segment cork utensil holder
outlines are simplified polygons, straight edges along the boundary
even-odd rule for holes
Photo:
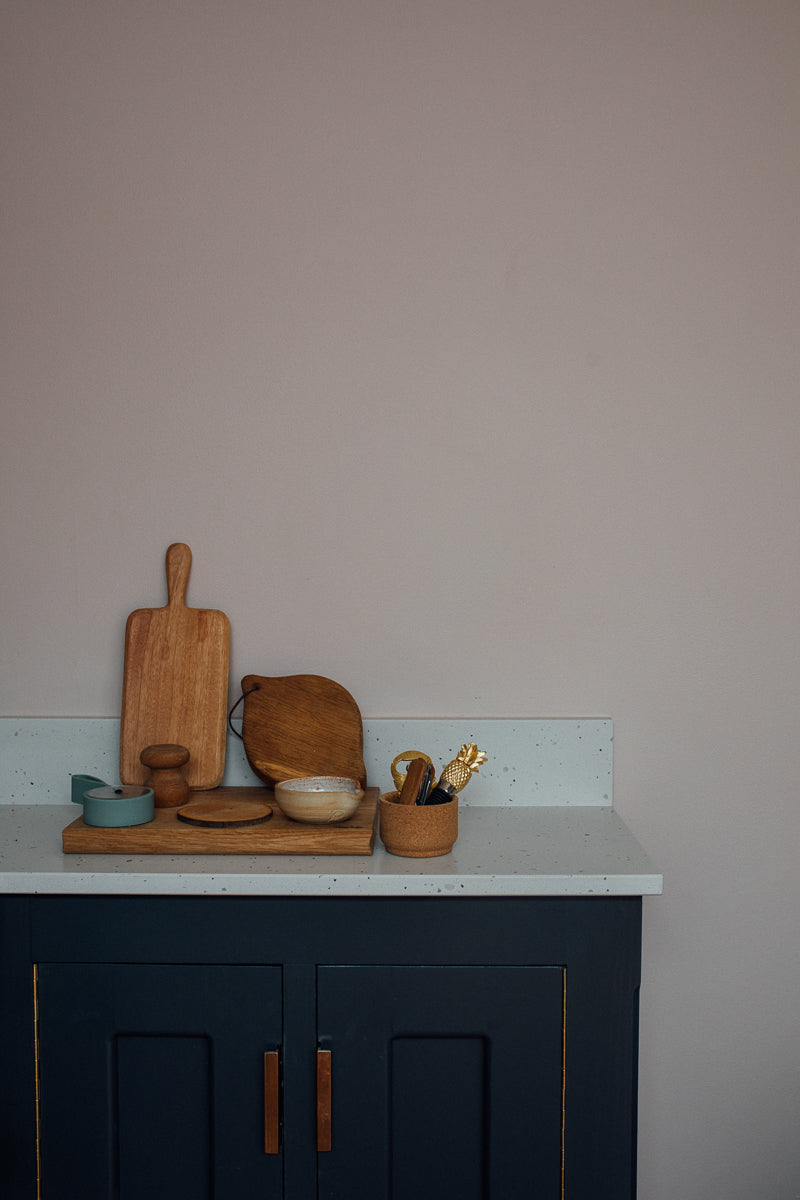
[[[458,837],[458,796],[445,804],[428,806],[402,805],[396,791],[380,795],[380,835],[387,851],[394,855],[413,858],[441,857],[451,851]]]

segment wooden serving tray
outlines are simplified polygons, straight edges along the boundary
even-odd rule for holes
[[[268,802],[272,808],[272,816],[262,824],[237,828],[204,828],[178,821],[176,809],[155,809],[154,821],[141,825],[121,828],[89,827],[80,816],[62,831],[63,853],[136,854],[251,854],[336,855],[370,855],[373,849],[378,813],[378,788],[368,788],[355,814],[346,821],[329,825],[300,824],[285,817],[278,808],[271,789],[256,787],[221,787],[207,792],[199,791],[192,794],[192,801],[202,801],[213,797],[231,802],[244,801],[243,813],[247,802]]]

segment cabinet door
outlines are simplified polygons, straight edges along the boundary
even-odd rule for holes
[[[279,967],[76,964],[40,964],[38,971],[41,1171],[41,1200],[78,1196],[83,1200],[246,1200],[281,1196],[281,1154],[265,1152],[265,1117],[278,1120],[265,1096],[265,1053],[278,1050],[281,1039],[281,972]]]
[[[376,967],[321,967],[318,972],[318,1024],[321,1048],[331,1053],[331,1149],[318,1152],[319,1200],[351,1200],[356,1196],[379,1200],[438,1200],[452,1196],[460,1200],[557,1199],[562,1195],[562,1126],[564,1071],[564,977],[560,967]]]

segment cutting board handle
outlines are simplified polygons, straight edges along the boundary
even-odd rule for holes
[[[168,606],[172,608],[185,606],[185,600],[192,560],[191,550],[188,545],[180,543],[171,544],[166,553],[166,570],[168,594]]]

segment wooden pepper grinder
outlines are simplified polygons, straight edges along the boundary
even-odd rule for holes
[[[154,804],[156,808],[176,808],[185,804],[190,798],[190,787],[180,768],[189,761],[190,753],[186,747],[175,744],[159,744],[149,746],[140,753],[140,762],[149,769],[149,774],[145,782],[145,786],[152,789],[154,794]]]

